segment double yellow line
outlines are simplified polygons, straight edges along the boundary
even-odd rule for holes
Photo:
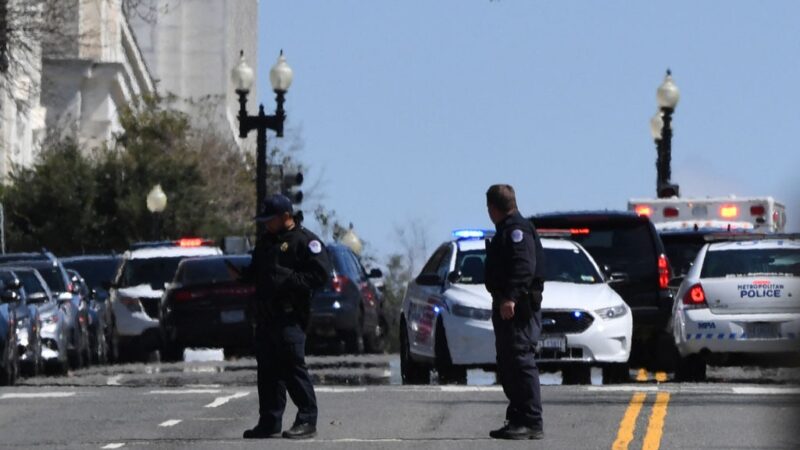
[[[627,450],[630,443],[633,441],[638,417],[646,399],[647,394],[644,392],[635,392],[632,397],[620,424],[617,437],[612,446],[612,450]],[[670,393],[666,392],[657,392],[655,402],[648,422],[647,429],[644,439],[643,450],[658,450],[660,446],[667,409],[670,397]]]

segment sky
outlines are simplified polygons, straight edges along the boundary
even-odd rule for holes
[[[397,231],[421,223],[433,245],[448,239],[452,229],[470,227],[492,228],[485,209],[485,190],[494,182],[514,185],[524,215],[553,211],[597,209],[626,209],[628,198],[655,196],[655,149],[648,123],[657,110],[655,92],[669,67],[682,95],[673,118],[673,182],[680,184],[682,196],[735,195],[739,196],[772,195],[786,204],[790,231],[800,231],[800,150],[797,144],[800,120],[800,2],[794,0],[759,2],[730,0],[649,2],[633,1],[439,0],[260,0],[258,68],[259,96],[269,111],[275,106],[267,75],[281,48],[296,75],[286,102],[290,132],[304,143],[301,159],[311,166],[307,175],[315,200],[336,211],[340,219],[354,224],[356,232],[379,258],[400,250]],[[273,135],[269,144],[288,145],[290,138],[276,141]]]

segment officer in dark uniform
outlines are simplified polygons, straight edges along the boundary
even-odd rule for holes
[[[490,433],[491,437],[501,439],[543,439],[542,410],[538,369],[534,359],[535,350],[541,331],[541,315],[540,310],[543,288],[543,250],[538,236],[531,222],[523,217],[518,211],[513,187],[506,185],[493,185],[487,192],[487,205],[490,218],[496,226],[496,233],[487,246],[485,284],[493,299],[493,324],[496,342],[497,366],[497,376],[510,403],[507,409],[505,426]]]
[[[256,220],[264,223],[267,232],[258,237],[250,266],[242,271],[241,280],[256,284],[255,318],[256,322],[255,341],[258,372],[259,420],[257,426],[244,432],[244,438],[260,438],[277,437],[281,431],[287,392],[299,410],[291,430],[283,432],[283,437],[293,439],[315,437],[318,411],[315,394],[305,361],[305,331],[310,317],[310,301],[313,291],[323,286],[329,279],[331,268],[326,249],[319,238],[295,221],[291,201],[284,195],[274,195],[267,198]]]

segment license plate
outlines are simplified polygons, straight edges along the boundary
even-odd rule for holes
[[[221,311],[221,323],[237,323],[245,321],[245,312],[242,310],[232,310],[228,311]]]
[[[776,339],[778,336],[778,324],[770,323],[753,323],[748,325],[747,332],[747,337],[751,339]]]
[[[557,350],[562,352],[566,351],[566,337],[547,337],[539,340],[538,346],[540,350],[544,349],[549,350]]]

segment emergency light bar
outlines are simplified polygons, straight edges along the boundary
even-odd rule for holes
[[[491,236],[495,233],[489,230],[473,229],[460,229],[452,232],[452,236],[456,239],[462,240],[467,239],[483,239]]]
[[[800,240],[800,233],[783,233],[739,232],[733,232],[729,233],[714,233],[704,236],[704,240],[707,242],[742,241],[759,240],[763,240],[767,239],[772,240]]]

